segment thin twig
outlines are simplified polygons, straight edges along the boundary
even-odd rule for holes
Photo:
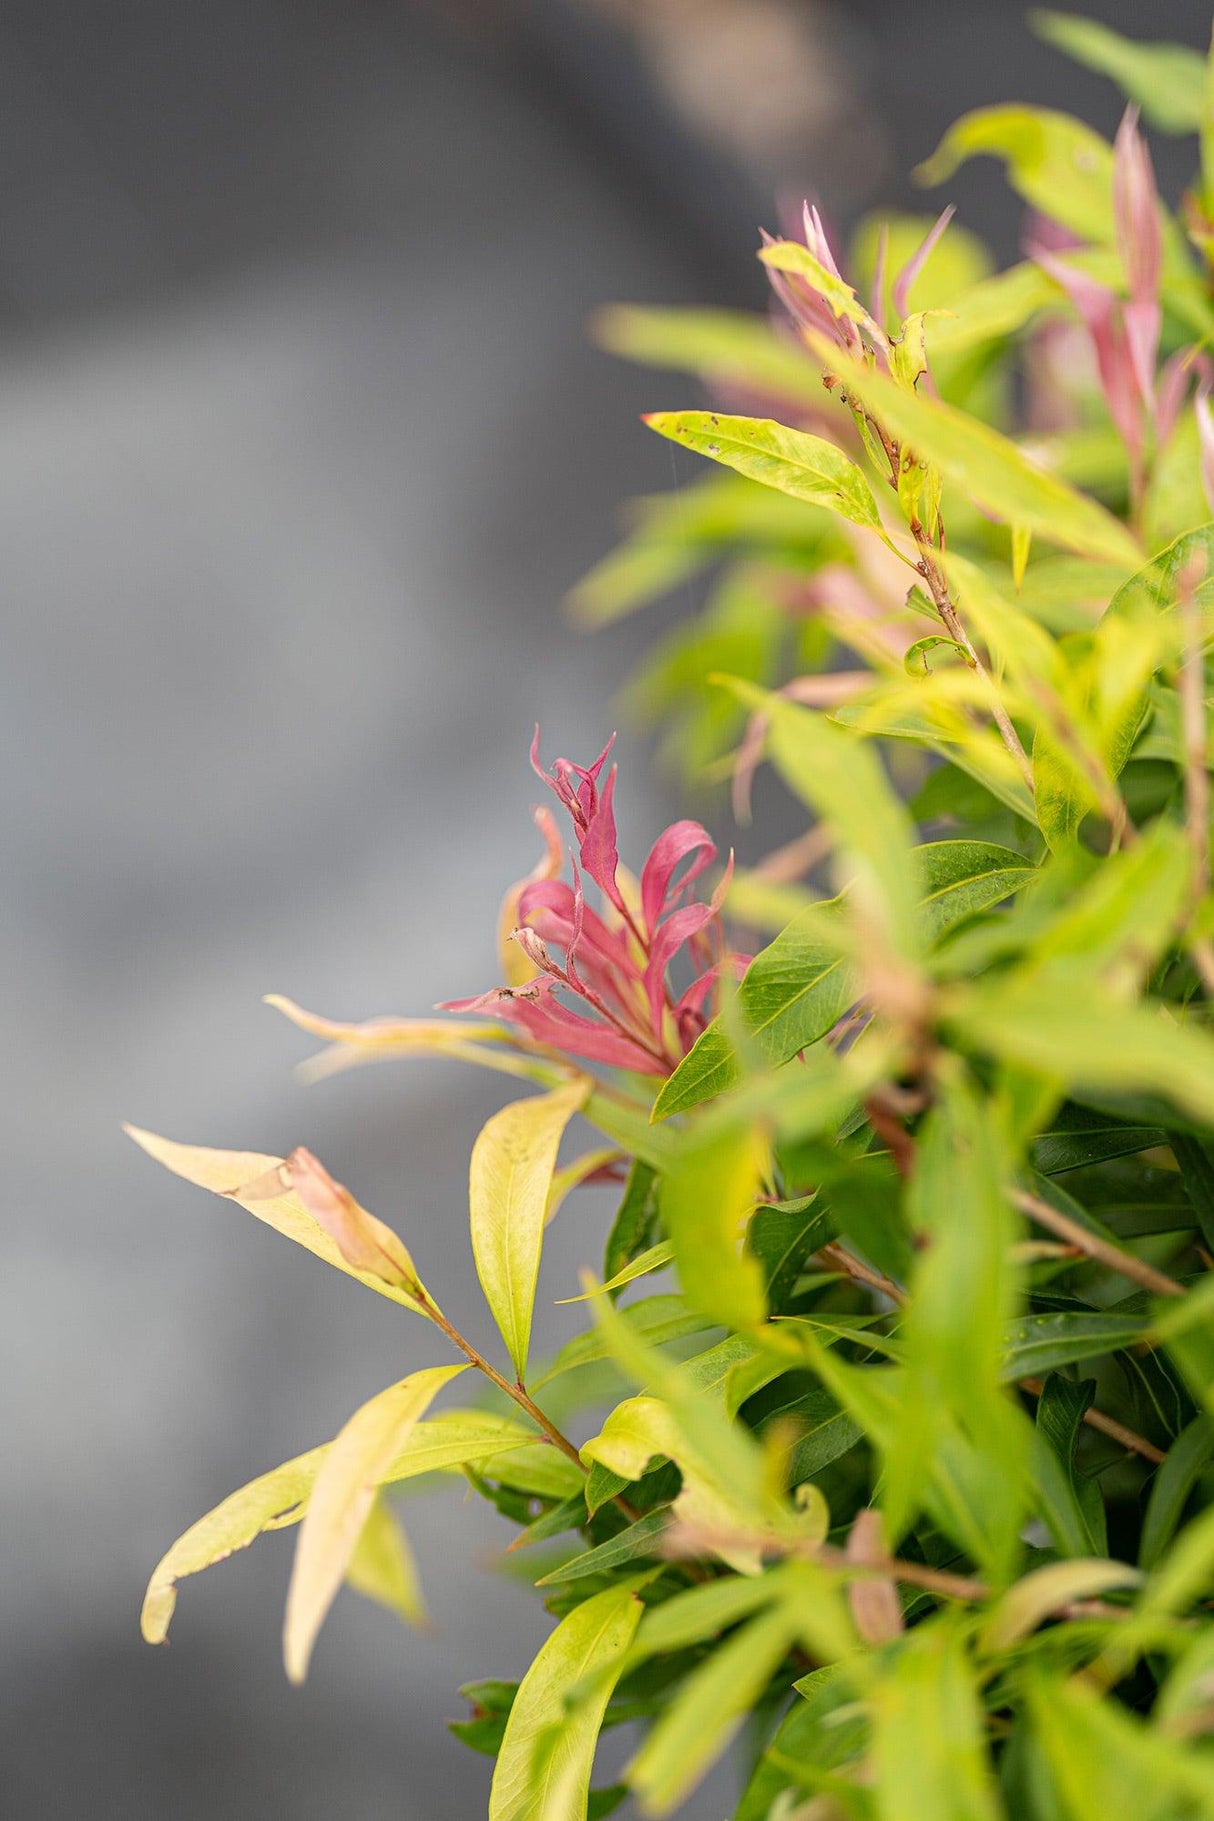
[[[1130,1253],[1112,1245],[1029,1191],[1017,1188],[1010,1191],[1010,1199],[1022,1212],[1094,1261],[1134,1282],[1154,1295],[1180,1297],[1186,1294],[1184,1287],[1176,1280]]]
[[[1084,1414],[1084,1422],[1117,1442],[1128,1451],[1136,1453],[1155,1465],[1161,1464],[1166,1457],[1164,1452],[1135,1431],[1095,1407],[1089,1407]],[[1034,1397],[1040,1398],[1045,1387],[1041,1379],[1029,1377],[1019,1380],[1019,1388]]]
[[[841,1272],[847,1276],[884,1295],[898,1306],[904,1306],[907,1300],[905,1291],[891,1279],[865,1263],[833,1240],[820,1248],[817,1257],[822,1263]]]

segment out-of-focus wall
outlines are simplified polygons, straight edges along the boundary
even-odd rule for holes
[[[957,5],[767,7],[808,56],[819,113],[798,132],[795,93],[782,92],[787,141],[729,74],[753,66],[745,3],[706,9],[742,61],[708,57],[694,7],[388,4],[386,0],[12,1],[0,11],[0,611],[3,615],[5,1154],[0,1807],[6,1815],[129,1821],[276,1816],[465,1821],[481,1811],[488,1769],[442,1732],[461,1679],[518,1672],[545,1629],[535,1598],[487,1568],[502,1531],[454,1493],[406,1501],[437,1630],[417,1639],[351,1596],[339,1601],[302,1693],[282,1681],[277,1642],[291,1537],[276,1537],[183,1589],[170,1649],[151,1653],[137,1638],[141,1587],[160,1550],[196,1515],[250,1475],[331,1434],[358,1401],[436,1353],[425,1330],[245,1219],[159,1172],[118,1135],[123,1117],[195,1141],[282,1151],[303,1140],[403,1233],[452,1312],[488,1340],[466,1245],[466,1154],[499,1089],[440,1066],[363,1073],[305,1091],[291,1077],[304,1042],[257,1001],[270,988],[341,1016],[412,1010],[493,983],[496,899],[532,856],[526,745],[538,717],[549,753],[595,749],[613,724],[609,699],[646,627],[587,642],[560,619],[561,593],[609,543],[620,497],[671,483],[671,454],[636,424],[639,410],[687,397],[685,382],[618,369],[584,342],[585,317],[607,299],[762,301],[749,253],[771,180],[821,182],[841,210],[860,208],[964,106],[1019,88],[1058,101],[1072,82],[996,0]],[[588,1199],[561,1215],[541,1290],[547,1304],[593,1256],[603,1206]],[[635,851],[661,813],[638,733],[622,739],[621,825]],[[855,135],[868,97],[880,112],[872,142],[841,162],[828,121]],[[1117,109],[1102,85],[1076,77],[1073,90],[1107,127]],[[1157,1],[1151,29],[1185,31],[1191,8]],[[991,174],[964,178],[962,201],[997,196]],[[574,1316],[548,1309],[543,1337],[558,1339]],[[814,45],[840,74],[824,96]],[[720,1789],[690,1813],[716,1817],[728,1804]]]

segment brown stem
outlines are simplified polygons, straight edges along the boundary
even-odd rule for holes
[[[1185,1296],[1184,1287],[1176,1280],[1130,1253],[1110,1244],[1029,1191],[1014,1188],[1009,1196],[1016,1206],[1038,1224],[1081,1251],[1088,1257],[1134,1282],[1156,1296]]]
[[[520,1382],[511,1383],[454,1327],[418,1285],[424,1311],[474,1366],[511,1399],[539,1426],[551,1442],[585,1474],[586,1468],[577,1449],[530,1397]]]
[[[1085,1411],[1083,1419],[1087,1424],[1116,1441],[1128,1451],[1136,1453],[1157,1466],[1166,1458],[1165,1453],[1142,1436],[1100,1410],[1093,1407]],[[1037,1398],[1042,1395],[1044,1388],[1043,1380],[1029,1377],[1019,1380],[1020,1389]]]
[[[904,1290],[890,1278],[866,1264],[838,1243],[832,1241],[820,1248],[817,1257],[823,1263],[838,1270],[854,1280],[886,1296],[898,1306],[904,1306],[907,1299]]]

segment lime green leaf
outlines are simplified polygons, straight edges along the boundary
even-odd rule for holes
[[[1214,1424],[1208,1415],[1201,1414],[1186,1426],[1177,1437],[1155,1475],[1142,1527],[1139,1554],[1140,1566],[1150,1570],[1159,1563],[1178,1528],[1188,1499],[1199,1478],[1214,1458]]]
[[[754,480],[814,505],[824,507],[867,529],[880,530],[880,520],[870,487],[853,460],[825,439],[766,420],[697,411],[651,414],[643,420],[660,434],[704,456],[714,459]]]
[[[786,1583],[779,1571],[753,1577],[727,1576],[676,1594],[646,1612],[629,1657],[632,1664],[655,1655],[675,1654],[719,1635],[780,1598]]]
[[[651,1346],[659,1346],[666,1342],[703,1331],[713,1324],[701,1311],[690,1308],[685,1298],[676,1294],[660,1294],[637,1302],[620,1311],[622,1319]],[[597,1329],[575,1336],[563,1346],[551,1362],[531,1383],[531,1391],[538,1391],[566,1373],[608,1357],[610,1351],[603,1333]]]
[[[824,337],[807,331],[807,339],[844,385],[850,400],[863,404],[875,420],[922,459],[931,462],[973,502],[1000,521],[1028,528],[1047,540],[1079,554],[1133,564],[1142,556],[1132,536],[1106,509],[1039,464],[1025,450],[988,425],[941,401],[904,389],[892,379],[846,356]]]
[[[926,326],[928,348],[934,362],[940,354],[949,358],[1017,334],[1039,311],[1058,301],[1060,290],[1039,265],[1028,260],[974,284],[951,302],[948,312],[933,313]]]
[[[770,1821],[779,1811],[775,1805],[782,1792],[793,1787],[816,1792],[832,1772],[859,1759],[867,1741],[868,1721],[855,1702],[855,1691],[844,1665],[831,1663],[800,1678],[795,1685],[801,1697],[787,1714],[753,1772],[733,1821]]]
[[[386,1500],[378,1496],[373,1502],[345,1572],[348,1586],[390,1610],[408,1624],[418,1627],[425,1625],[427,1616],[414,1556],[405,1531]]]
[[[1110,601],[1105,618],[1141,620],[1148,623],[1177,606],[1182,579],[1187,578],[1191,586],[1193,575],[1197,575],[1194,597],[1198,604],[1207,607],[1214,602],[1214,522],[1189,531],[1178,537],[1119,588]]]
[[[983,1649],[992,1654],[1007,1650],[1038,1627],[1044,1619],[1073,1601],[1088,1600],[1108,1592],[1138,1585],[1143,1578],[1139,1570],[1114,1560],[1088,1558],[1048,1564],[1022,1578],[1004,1593],[993,1609],[982,1635]]]
[[[525,1375],[531,1324],[547,1206],[559,1145],[567,1123],[588,1099],[589,1083],[582,1080],[544,1095],[511,1104],[492,1117],[481,1132],[473,1149],[470,1172],[470,1202],[472,1245],[480,1283],[520,1380]]]
[[[745,1232],[760,1192],[768,1148],[758,1131],[745,1125],[716,1134],[688,1134],[679,1156],[662,1181],[661,1208],[672,1243],[681,1286],[690,1304],[703,1310],[712,1320],[743,1330],[764,1321],[767,1311],[761,1271],[755,1259],[743,1249]]]
[[[1112,149],[1098,133],[1073,117],[1051,110],[1008,104],[975,109],[960,118],[946,133],[935,153],[914,172],[918,180],[927,185],[943,184],[968,159],[985,154],[1004,160],[1011,184],[1031,206],[1079,234],[1084,241],[1113,239]]]
[[[1107,1554],[1107,1534],[1104,1504],[1099,1482],[1081,1475],[1074,1457],[1084,1415],[1094,1399],[1096,1381],[1086,1380],[1079,1384],[1052,1372],[1047,1378],[1037,1407],[1034,1458],[1034,1474],[1040,1511],[1060,1552],[1072,1557],[1097,1556]]]
[[[597,1295],[614,1292],[643,1276],[668,1267],[674,1262],[674,1249],[670,1241],[662,1241],[639,1254],[626,1265],[612,1278],[603,1284],[599,1284],[575,1297],[558,1299],[561,1305],[588,1300]]]
[[[758,256],[766,267],[805,278],[815,292],[827,302],[836,319],[849,321],[879,334],[879,329],[868,312],[859,302],[853,288],[821,262],[803,242],[780,239],[762,247]]]
[[[1143,1312],[1068,1310],[1026,1315],[1005,1326],[1002,1376],[1006,1382],[1030,1376],[1041,1376],[1064,1366],[1132,1346],[1142,1340],[1147,1326]]]
[[[636,609],[675,590],[709,565],[713,552],[686,539],[682,540],[636,536],[620,544],[589,571],[571,592],[568,602],[580,623],[599,628],[622,618]]]
[[[1096,21],[1047,10],[1034,11],[1029,17],[1039,36],[1081,64],[1112,79],[1129,99],[1138,104],[1147,120],[1162,132],[1178,135],[1196,133],[1201,123],[1205,70],[1202,56],[1185,46],[1128,39]]]
[[[304,1681],[315,1637],[342,1582],[375,1498],[375,1490],[408,1442],[410,1432],[440,1389],[467,1367],[460,1365],[422,1370],[393,1385],[356,1411],[327,1450],[311,1491],[297,1545],[284,1625],[284,1655],[288,1677],[296,1683]]]
[[[509,1714],[491,1788],[488,1821],[583,1821],[595,1749],[605,1710],[643,1610],[632,1585],[624,1584],[595,1595],[565,1617],[541,1648],[520,1685]],[[593,1672],[592,1688],[567,1708],[566,1699]]]
[[[644,365],[693,373],[730,387],[740,387],[783,398],[805,407],[816,407],[822,400],[821,382],[817,369],[784,338],[776,333],[767,317],[739,312],[615,305],[599,313],[592,326],[596,341],[610,352]]]
[[[641,1558],[661,1557],[663,1540],[672,1525],[669,1509],[662,1508],[646,1514],[607,1541],[566,1561],[537,1581],[536,1586],[561,1585],[616,1570],[621,1566]]]
[[[963,839],[930,843],[915,850],[924,890],[920,912],[931,936],[937,940],[962,922],[1004,901],[1026,885],[1037,871],[1033,863],[1013,850],[992,843]]]
[[[889,1672],[876,1680],[868,1693],[876,1790],[883,1821],[999,1821],[1000,1807],[994,1789],[986,1746],[984,1715],[975,1680],[957,1626],[936,1621],[913,1628],[894,1657]]]
[[[1202,1031],[1172,1022],[1163,1011],[1116,1003],[1091,991],[1087,980],[1058,967],[1046,981],[1010,980],[1005,986],[976,989],[957,1002],[957,1017],[950,1012],[948,1021],[967,1044],[1038,1071],[1079,1093],[1155,1093],[1195,1120],[1214,1126],[1214,1041]]]
[[[1032,1686],[1032,1718],[1071,1821],[1108,1821],[1111,1816],[1133,1814],[1137,1821],[1174,1821],[1178,1814],[1196,1815],[1214,1812],[1214,1768],[1210,1760],[1164,1737],[1078,1677],[1041,1679]]]
[[[425,1313],[415,1293],[421,1284],[404,1244],[393,1231],[364,1210],[323,1172],[308,1152],[298,1151],[286,1160],[274,1156],[181,1145],[128,1125],[124,1129],[146,1152],[175,1173],[242,1206],[258,1218],[336,1268],[408,1308]]]
[[[666,1815],[676,1808],[728,1745],[745,1715],[758,1699],[800,1634],[798,1613],[783,1602],[747,1624],[691,1674],[624,1773],[646,1814]]]

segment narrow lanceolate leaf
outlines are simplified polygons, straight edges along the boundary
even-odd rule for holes
[[[1143,1339],[1148,1320],[1142,1312],[1068,1310],[1023,1316],[1005,1328],[1002,1377],[1006,1383],[1023,1377],[1040,1376],[1063,1367],[1132,1346]]]
[[[1143,1523],[1139,1551],[1139,1563],[1145,1569],[1153,1568],[1159,1563],[1178,1528],[1187,1502],[1198,1480],[1214,1458],[1214,1422],[1204,1413],[1199,1415],[1180,1432],[1155,1475]]]
[[[609,1540],[574,1557],[542,1577],[535,1585],[541,1586],[558,1585],[613,1571],[625,1564],[644,1558],[661,1556],[663,1539],[672,1522],[669,1511],[663,1508],[648,1513]]]
[[[1078,1384],[1053,1372],[1046,1381],[1037,1407],[1034,1458],[1035,1479],[1040,1512],[1060,1552],[1073,1557],[1101,1556],[1107,1552],[1107,1531],[1103,1498],[1098,1481],[1084,1476],[1076,1465],[1075,1452],[1084,1416],[1095,1395],[1095,1380],[1086,1380]]]
[[[375,1497],[346,1570],[347,1585],[391,1611],[409,1625],[425,1626],[427,1616],[414,1557],[406,1533],[385,1498]]]
[[[152,1644],[165,1640],[176,1604],[176,1582],[224,1560],[266,1531],[299,1523],[329,1445],[321,1445],[289,1461],[239,1489],[192,1525],[172,1546],[155,1568],[145,1596],[141,1622],[144,1638]],[[432,1472],[449,1471],[471,1463],[482,1466],[497,1455],[533,1444],[536,1432],[512,1420],[483,1411],[455,1411],[417,1424],[381,1474],[381,1483],[394,1483]]]
[[[690,1304],[737,1331],[762,1323],[767,1313],[762,1271],[754,1257],[742,1249],[746,1230],[758,1199],[768,1147],[754,1127],[742,1125],[705,1138],[690,1134],[680,1156],[662,1181],[661,1207],[674,1250],[680,1282]]]
[[[992,1821],[999,1821],[1001,1806],[996,1795],[985,1739],[985,1719],[974,1672],[967,1658],[960,1628],[944,1619],[922,1624],[910,1632],[887,1673],[876,1681],[869,1695],[876,1787],[882,1821]]]
[[[175,1173],[234,1202],[331,1265],[406,1307],[425,1313],[418,1297],[420,1282],[406,1247],[393,1231],[366,1211],[302,1147],[287,1158],[182,1145],[128,1125],[124,1129],[146,1152]]]
[[[1139,105],[1145,118],[1161,132],[1180,135],[1196,133],[1201,123],[1205,72],[1203,56],[1186,46],[1127,39],[1096,21],[1050,10],[1038,10],[1029,17],[1038,34],[1079,63],[1112,79],[1127,97]]]
[[[580,1081],[550,1093],[510,1105],[491,1118],[478,1137],[472,1153],[470,1173],[470,1203],[472,1247],[481,1284],[519,1378],[525,1375],[536,1284],[541,1256],[546,1209],[560,1141],[567,1124],[587,1099],[589,1082]]]
[[[644,421],[661,435],[753,479],[813,505],[822,506],[867,529],[880,530],[880,521],[872,491],[858,466],[830,441],[771,421],[699,411],[649,414]]]
[[[753,1706],[799,1635],[798,1616],[783,1602],[753,1620],[714,1653],[686,1680],[673,1704],[665,1712],[625,1772],[645,1814],[662,1816],[673,1811],[728,1745],[747,1711]]]
[[[1112,1591],[1137,1586],[1143,1578],[1139,1570],[1106,1557],[1054,1562],[1027,1575],[1010,1587],[993,1609],[982,1636],[982,1647],[991,1654],[1004,1651],[1035,1630],[1045,1619],[1072,1601],[1088,1600]]]
[[[592,1597],[567,1616],[544,1644],[521,1683],[510,1712],[493,1779],[489,1805],[489,1821],[583,1821],[595,1748],[605,1710],[643,1610],[631,1583],[625,1583]],[[593,1673],[593,1682],[567,1708],[567,1698]]]
[[[284,1655],[288,1677],[295,1682],[303,1681],[317,1633],[345,1576],[382,1479],[408,1441],[410,1432],[441,1387],[467,1368],[463,1364],[418,1371],[364,1404],[350,1419],[328,1449],[311,1492],[298,1543],[288,1597],[284,1633]]]
[[[1131,534],[1100,503],[1076,490],[992,427],[942,401],[901,388],[895,381],[848,358],[825,337],[805,331],[816,353],[840,378],[851,400],[862,405],[883,428],[920,459],[929,461],[970,500],[999,521],[1024,527],[1050,542],[1079,554],[1137,566],[1142,554]]]

